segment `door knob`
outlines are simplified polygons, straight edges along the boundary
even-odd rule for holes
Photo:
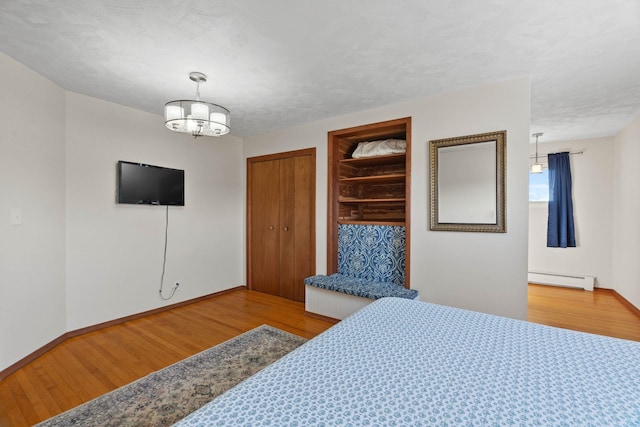
[[[288,231],[289,229],[286,225],[283,229],[284,231]]]
[[[269,228],[269,230],[274,230],[274,226],[272,225],[270,225]]]

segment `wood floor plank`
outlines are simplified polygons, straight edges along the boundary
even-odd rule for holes
[[[19,383],[17,373],[16,374],[13,382],[2,384],[0,382],[0,426],[14,426],[26,425],[29,418],[29,412],[33,410],[26,393]]]
[[[0,427],[19,427],[31,425],[88,401],[105,393],[263,324],[267,324],[309,339],[329,328],[332,323],[304,315],[304,304],[257,292],[245,290],[237,290],[229,293],[78,336],[67,340],[0,382]],[[640,316],[630,310],[610,292],[599,290],[592,292],[545,286],[529,285],[529,320],[533,322],[640,341]]]
[[[28,424],[29,425],[39,422],[39,420],[46,419],[61,410],[56,411],[53,407],[52,398],[42,387],[40,382],[41,378],[36,377],[31,369],[18,371],[16,374],[16,379],[20,389],[21,394],[16,399],[22,413],[25,417]],[[48,409],[43,400],[47,402],[49,407]],[[15,386],[14,390],[18,389]]]
[[[70,404],[74,406],[81,405],[82,401],[78,396],[73,387],[69,386],[68,379],[64,367],[54,362],[54,357],[48,353],[42,356],[42,363],[40,367],[40,371],[45,371],[51,380],[50,387],[50,392],[54,397],[56,401],[56,405],[60,408],[66,408]],[[34,363],[38,363],[37,359]]]
[[[68,346],[64,345],[60,345],[55,349],[59,349],[56,355],[56,360],[58,364],[65,366],[68,376],[67,381],[73,383],[76,391],[83,402],[86,402],[94,398],[111,390],[111,388],[107,387],[100,381],[98,377],[93,376],[91,372],[81,361],[84,355],[80,353],[81,348],[75,343],[83,338],[82,336],[73,338],[73,342]]]

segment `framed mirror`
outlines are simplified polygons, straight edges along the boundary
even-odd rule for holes
[[[430,196],[431,202],[430,229],[438,231],[489,232],[506,233],[505,202],[506,130],[488,133],[430,141]]]

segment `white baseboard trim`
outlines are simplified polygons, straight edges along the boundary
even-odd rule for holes
[[[595,276],[589,276],[569,275],[556,273],[540,272],[530,272],[528,274],[528,279],[529,283],[571,287],[580,288],[584,289],[588,291],[593,291],[595,282]]]

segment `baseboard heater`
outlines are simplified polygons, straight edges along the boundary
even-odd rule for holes
[[[594,291],[595,276],[586,276],[568,275],[555,273],[531,272],[528,272],[528,282],[530,283],[550,285],[572,287],[581,288],[588,291]]]

